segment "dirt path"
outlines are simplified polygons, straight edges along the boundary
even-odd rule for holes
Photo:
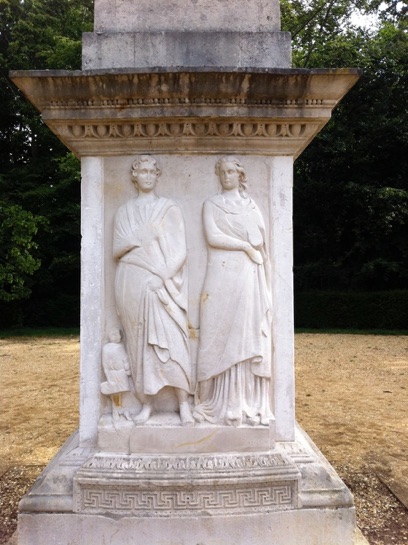
[[[396,495],[408,506],[408,337],[344,335],[302,334],[296,336],[296,350],[297,418],[327,458],[333,464],[354,494],[357,511],[358,525],[372,545],[408,545],[408,510],[396,499]]]
[[[329,335],[304,334],[296,336],[296,357],[297,415],[299,421],[333,464],[350,464],[355,467],[377,458],[408,462],[408,337],[343,335]]]
[[[408,545],[408,512],[393,494],[408,500],[408,337],[305,334],[296,335],[297,419],[336,468],[355,494],[359,526],[372,545]],[[0,366],[1,386],[0,411],[0,544],[5,542],[15,528],[16,503],[32,481],[78,425],[79,338],[61,338],[0,340]]]
[[[79,358],[79,339],[75,338],[62,338],[14,339],[0,340],[0,365],[1,387],[0,410],[0,473],[12,464],[21,465],[42,465],[47,463],[56,453],[61,445],[78,426]]]

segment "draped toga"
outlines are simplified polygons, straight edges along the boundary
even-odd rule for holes
[[[271,415],[269,404],[269,389],[271,373],[271,301],[268,283],[269,263],[266,253],[264,220],[258,206],[250,197],[243,197],[239,203],[227,202],[221,194],[208,199],[204,205],[204,224],[208,245],[208,261],[200,308],[200,339],[198,357],[197,380],[201,382],[214,379],[210,397],[196,407],[196,414],[213,423],[239,423],[242,418],[258,416],[265,425]],[[241,240],[249,244],[262,255],[262,264],[255,263],[244,250],[237,250]]]
[[[113,255],[118,262],[115,279],[115,297],[117,310],[124,332],[131,373],[137,395],[153,395],[167,385],[191,392],[191,371],[188,342],[186,252],[186,245],[184,223],[181,211],[177,204],[169,199],[158,197],[152,202],[146,203],[136,197],[120,207],[116,214],[114,222]],[[161,278],[164,282],[157,290]]]

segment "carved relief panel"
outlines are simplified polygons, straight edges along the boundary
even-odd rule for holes
[[[272,336],[271,267],[268,246],[269,233],[268,164],[261,158],[248,158],[243,162],[234,157],[140,156],[106,159],[105,239],[106,332],[119,329],[123,335],[116,348],[127,351],[119,374],[128,378],[129,392],[118,399],[118,392],[109,391],[109,370],[105,362],[102,392],[109,401],[104,411],[115,420],[126,420],[133,425],[238,426],[268,426],[271,418]],[[104,354],[113,348],[111,339],[102,350]]]

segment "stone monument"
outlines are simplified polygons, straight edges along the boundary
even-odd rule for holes
[[[95,30],[83,36],[83,71],[13,72],[13,80],[42,114],[43,120],[82,161],[82,245],[80,425],[19,505],[18,545],[227,545],[352,545],[355,520],[352,496],[339,477],[295,421],[294,390],[292,255],[292,163],[329,119],[333,109],[358,78],[357,70],[292,70],[290,36],[280,30],[279,0],[170,0],[95,0]]]

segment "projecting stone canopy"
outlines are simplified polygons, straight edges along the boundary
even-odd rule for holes
[[[226,152],[232,147],[238,154],[259,153],[278,156],[283,155],[298,156],[330,118],[332,110],[358,79],[360,71],[353,69],[302,70],[298,69],[237,69],[225,68],[216,72],[210,69],[169,71],[118,70],[66,71],[16,71],[11,74],[13,80],[23,91],[26,96],[42,113],[43,120],[68,148],[79,156],[96,155],[118,155],[129,152],[185,152],[193,150],[216,154]]]

